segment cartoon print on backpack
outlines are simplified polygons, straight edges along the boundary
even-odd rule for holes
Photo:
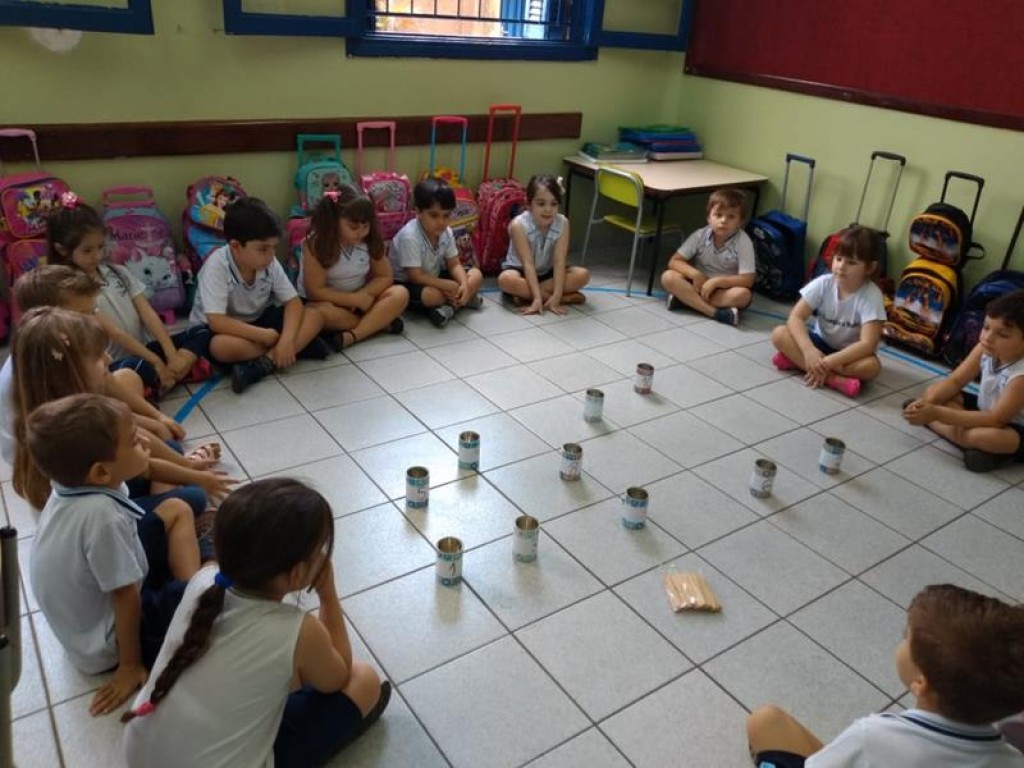
[[[155,296],[166,291],[177,291],[179,287],[179,277],[172,271],[171,263],[175,258],[174,249],[169,246],[164,248],[160,256],[151,255],[139,247],[135,247],[131,256],[122,263],[146,288],[146,297],[152,304]]]
[[[229,189],[219,184],[212,184],[204,197],[201,193],[197,202],[198,208],[196,212],[195,220],[208,226],[219,229],[223,228],[224,209],[237,198],[237,191]]]

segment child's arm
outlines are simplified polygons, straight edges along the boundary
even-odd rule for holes
[[[514,247],[520,262],[523,266],[523,275],[528,284],[533,299],[531,305],[523,309],[523,314],[539,313],[543,311],[543,298],[539,283],[532,251],[522,224],[517,220],[513,220],[509,226],[510,240]]]
[[[134,414],[154,420],[167,428],[174,439],[180,440],[187,436],[184,428],[170,417],[163,413],[149,402],[119,382],[116,377],[108,374],[104,380],[104,394],[121,401],[128,405],[130,409]]]
[[[434,288],[440,291],[447,299],[451,300],[455,299],[461,287],[459,283],[452,279],[445,279],[430,275],[421,268],[417,267],[405,267],[406,276],[410,282]],[[458,261],[457,256],[455,261]]]
[[[91,715],[107,714],[121,706],[146,680],[148,675],[142,663],[140,639],[141,597],[138,584],[132,583],[115,589],[110,593],[113,607],[119,662],[111,680],[96,692],[90,704],[89,711]]]
[[[267,354],[277,368],[288,368],[296,361],[296,338],[305,309],[300,298],[297,296],[285,303],[282,329],[277,342]]]
[[[109,317],[101,313],[97,313],[96,317],[111,341],[126,350],[131,356],[140,358],[150,363],[156,370],[162,385],[167,390],[177,382],[169,371],[160,356],[150,350],[140,341],[126,332]],[[144,297],[138,297],[133,303],[139,299],[146,304]]]
[[[563,231],[555,245],[553,255],[553,288],[552,293],[546,306],[556,314],[565,314],[565,310],[561,305],[565,283],[570,233],[570,226],[567,218],[564,223]]]
[[[705,295],[705,300],[713,291],[735,287],[739,287],[752,289],[755,281],[756,273],[744,273],[733,275],[721,275],[706,279],[700,290],[702,295]]]
[[[386,256],[378,258],[371,258],[371,276],[367,284],[358,292],[367,294],[374,299],[390,287],[394,283],[394,279],[390,262]]]
[[[308,243],[304,242],[302,248],[303,270],[303,283],[307,298],[312,301],[326,302],[345,309],[355,309],[366,311],[372,306],[373,298],[361,292],[345,292],[330,288],[327,283],[327,271],[309,251]]]
[[[206,493],[209,500],[215,503],[225,498],[240,480],[229,477],[226,472],[213,470],[201,470],[187,467],[162,459],[150,458],[148,478],[152,481],[165,483],[171,485],[195,485],[201,487]]]
[[[448,258],[445,263],[449,274],[454,282],[458,285],[453,301],[454,307],[462,307],[465,303],[468,297],[469,286],[468,281],[468,275],[460,260],[457,254]]]
[[[320,601],[319,621],[308,615],[304,618],[296,648],[296,666],[300,681],[323,693],[331,693],[343,690],[349,681],[352,665],[352,652],[338,596],[336,592],[331,564],[327,563],[315,587]]]
[[[837,370],[843,366],[869,356],[875,354],[881,339],[882,331],[882,321],[872,321],[862,324],[860,336],[858,341],[842,349],[828,355],[824,359],[825,365],[831,370]]]
[[[906,420],[913,424],[925,424],[936,421],[950,425],[968,428],[981,427],[1003,427],[1013,421],[1024,408],[1024,377],[1019,376],[1010,380],[993,408],[973,411],[945,405],[980,373],[982,349],[979,343],[964,361],[945,379],[933,389],[929,389],[924,396],[908,406],[904,413]]]
[[[160,346],[164,354],[165,364],[162,360],[157,368],[163,382],[163,376],[161,372],[161,367],[168,369],[173,378],[177,379],[169,369],[181,362],[179,358],[179,350],[175,347],[166,327],[143,293],[133,297],[133,304],[140,319],[150,335]],[[190,365],[178,375],[186,373]]]
[[[207,314],[207,323],[210,327],[211,333],[215,335],[220,334],[235,336],[269,348],[277,343],[279,336],[276,330],[269,328],[260,328],[224,314]]]

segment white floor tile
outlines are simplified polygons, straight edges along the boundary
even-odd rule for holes
[[[458,422],[485,416],[496,412],[498,408],[474,389],[462,381],[447,381],[399,393],[394,396],[418,419],[431,429],[437,429]]]
[[[612,327],[594,318],[585,317],[583,318],[565,320],[545,327],[546,331],[561,341],[578,350],[583,350],[602,345],[624,340],[625,335],[617,331]]]
[[[631,378],[606,385],[601,388],[605,395],[604,406],[604,418],[624,428],[673,413],[679,410],[676,405],[658,392],[656,371],[653,391],[647,395],[639,394],[634,391],[634,382]],[[582,395],[580,401],[582,408]]]
[[[287,376],[282,378],[282,383],[307,410],[314,411],[354,402],[366,400],[383,394],[384,390],[358,368],[352,365],[332,367],[313,372]]]
[[[656,371],[661,368],[672,365],[676,362],[674,359],[657,351],[635,339],[630,339],[588,349],[586,354],[631,379],[635,374],[637,364],[641,362],[649,363],[655,367]]]
[[[422,351],[415,351],[358,363],[359,367],[386,392],[393,394],[453,379],[454,375]]]
[[[693,472],[719,490],[724,492],[762,517],[771,514],[820,493],[820,488],[792,472],[776,461],[777,473],[771,493],[767,498],[757,498],[750,494],[750,478],[757,459],[764,458],[775,459],[773,456],[749,449],[745,449],[696,467]]]
[[[479,338],[430,348],[428,355],[459,377],[464,377],[515,365],[519,362],[485,339]]]
[[[446,427],[435,432],[448,444],[455,447],[462,431],[476,431],[480,436],[480,470],[484,471],[550,451],[550,446],[507,414],[497,413]]]
[[[801,428],[757,444],[754,449],[786,467],[806,480],[822,488],[828,489],[866,472],[874,468],[874,463],[855,452],[847,445],[837,474],[830,474],[820,471],[820,458],[824,442],[822,435],[807,428]],[[843,433],[827,435],[843,439]]]
[[[842,412],[853,406],[853,400],[843,404],[831,399],[793,378],[789,378],[761,386],[747,392],[746,396],[758,403],[800,424],[808,424]]]
[[[723,346],[692,332],[687,328],[676,328],[669,330],[647,335],[643,340],[644,344],[680,362],[684,362],[719,353],[725,350]]]
[[[690,367],[736,391],[743,391],[785,378],[787,376],[775,370],[770,364],[764,365],[760,364],[732,351],[719,353],[688,362]]]
[[[583,420],[584,402],[581,398],[565,395],[509,411],[509,414],[542,439],[551,447],[558,448],[567,442],[581,442],[614,430],[619,426],[607,415],[608,394],[605,387],[605,409],[604,418],[597,422],[588,422]]]
[[[563,395],[562,390],[525,366],[520,366],[486,373],[467,378],[466,382],[501,409],[510,410],[521,406]]]
[[[124,726],[119,719],[120,713],[130,706],[130,701],[119,711],[106,716],[94,717],[88,713],[89,696],[83,696],[54,706],[53,714],[66,768],[91,768],[95,766],[106,766],[110,768],[119,768],[126,765],[123,756],[123,745]]]
[[[628,487],[645,485],[681,472],[681,466],[626,431],[617,431],[588,440],[583,445],[583,467],[591,474],[601,479],[602,484],[619,493],[624,493]]]
[[[987,582],[1018,602],[1024,601],[1024,570],[1020,567],[1024,560],[1024,541],[1008,535],[1000,529],[972,515],[966,515],[922,540],[921,545]]]
[[[352,453],[353,458],[390,499],[405,499],[406,471],[411,466],[426,466],[430,473],[430,486],[434,487],[454,480],[458,476],[457,453],[431,433],[423,433]]]
[[[223,437],[226,443],[247,473],[253,477],[299,466],[340,454],[342,449],[308,413],[274,422],[256,425],[224,433]]]
[[[513,529],[518,510],[481,475],[475,474],[431,490],[427,509],[405,510],[405,516],[422,534],[427,540],[434,543],[447,536],[457,536],[467,550],[509,534]]]
[[[628,768],[629,764],[606,737],[597,728],[593,728],[576,737],[534,761],[527,764],[527,768]]]
[[[313,417],[339,442],[344,449],[350,452],[425,432],[427,428],[394,398],[386,395],[335,407],[313,413]]]
[[[760,442],[797,427],[797,423],[774,411],[767,408],[744,395],[737,394],[692,408],[690,412],[741,441],[748,444]]]
[[[973,514],[1002,529],[1013,534],[1019,538],[1024,539],[1024,494],[1024,489],[1018,488],[1013,488],[1006,491],[973,510]]]
[[[662,528],[690,548],[696,548],[746,525],[754,523],[758,518],[754,513],[710,484],[691,472],[682,472],[646,486],[650,500],[648,516]]]
[[[544,521],[612,496],[613,492],[601,484],[584,470],[578,481],[563,481],[559,476],[560,456],[552,450],[544,454],[493,470],[485,473],[486,478],[523,512]]]
[[[42,711],[14,721],[12,727],[14,759],[18,768],[53,768],[60,765],[57,748],[57,742],[54,732],[49,711]]]
[[[384,494],[349,456],[335,456],[330,458],[297,467],[288,471],[288,475],[307,482],[325,497],[331,505],[335,517],[341,516],[386,502],[387,498]]]
[[[693,467],[739,450],[744,447],[742,443],[704,421],[686,412],[681,411],[634,426],[629,429],[631,433],[684,467]]]
[[[531,369],[567,392],[574,392],[596,387],[622,379],[622,374],[582,352],[571,353],[571,354],[555,356],[528,364]]]
[[[296,415],[303,412],[303,407],[276,378],[268,378],[250,387],[243,396],[237,395],[229,389],[218,389],[208,394],[201,402],[200,407],[213,426],[220,432],[246,427]]]
[[[924,446],[889,463],[886,468],[964,509],[970,509],[997,495],[1009,487],[1005,481],[991,474],[972,473],[965,470],[961,459],[931,446]]]
[[[560,340],[542,328],[536,328],[527,323],[523,329],[491,337],[490,341],[502,351],[522,362],[531,362],[550,357],[571,354],[575,351],[570,345]]]

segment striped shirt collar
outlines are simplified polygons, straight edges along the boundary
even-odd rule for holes
[[[910,709],[898,714],[890,713],[883,713],[882,717],[896,718],[920,728],[948,737],[971,742],[997,742],[1002,740],[1002,736],[996,727],[992,725],[969,725],[950,720],[938,714],[918,709]]]
[[[726,240],[721,249],[716,250],[723,250],[728,249],[736,254],[738,247],[738,237],[743,230],[740,227],[735,233]],[[702,245],[714,248],[714,233],[711,226],[706,226]]]
[[[106,496],[123,508],[127,510],[136,518],[142,518],[147,513],[127,496],[126,490],[115,489],[99,486],[80,486],[70,487],[61,485],[57,483],[52,483],[52,489],[57,496],[64,498],[94,496]],[[122,485],[122,489],[126,488]]]

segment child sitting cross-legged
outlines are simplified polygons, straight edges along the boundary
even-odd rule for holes
[[[1024,768],[1024,755],[1006,743],[993,723],[1024,710],[1024,608],[948,584],[927,586],[910,603],[904,637],[895,650],[895,667],[901,680],[915,700],[914,707],[902,712],[873,714],[857,720],[827,745],[789,714],[775,705],[760,706],[748,718],[747,729],[750,752],[756,768],[948,768]]]
[[[40,516],[32,550],[29,579],[43,615],[75,667],[86,675],[114,670],[113,678],[94,695],[89,710],[94,715],[109,713],[120,706],[146,679],[188,580],[199,568],[199,554],[191,512],[185,500],[167,498],[148,514],[128,498],[124,482],[146,470],[149,459],[148,442],[140,433],[126,404],[101,395],[79,394],[42,404],[27,417],[26,441],[33,460],[54,486]]]
[[[904,402],[904,418],[911,424],[923,425],[963,449],[966,469],[976,472],[990,471],[1005,463],[1024,461],[1024,289],[993,299],[985,309],[985,318],[979,341],[961,364],[945,378],[929,386],[921,398]],[[977,396],[961,391],[980,375],[981,379]]]

